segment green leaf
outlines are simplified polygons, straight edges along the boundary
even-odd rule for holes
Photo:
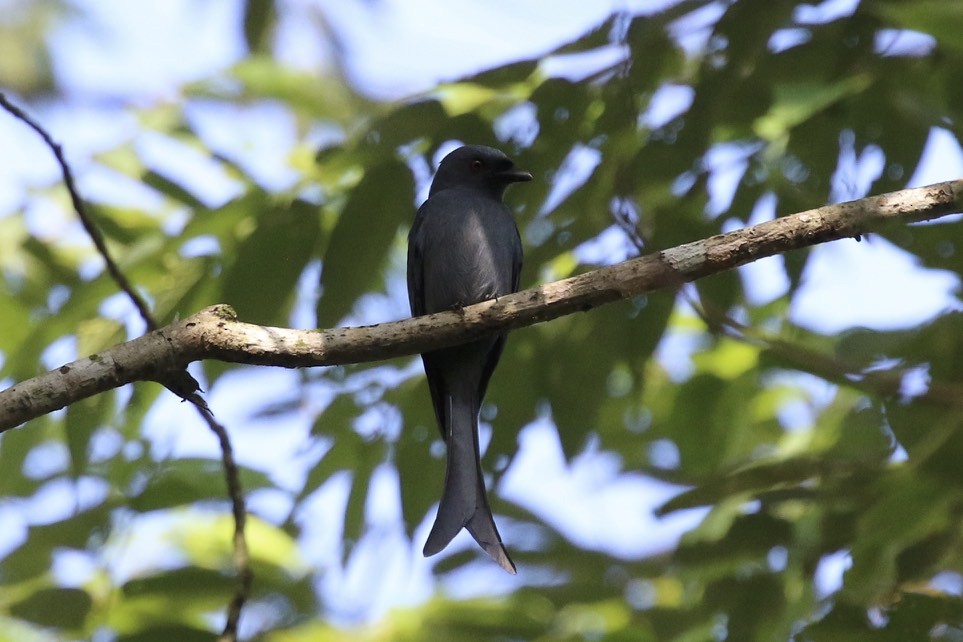
[[[184,625],[169,624],[171,625],[151,626],[134,633],[125,634],[116,638],[118,642],[167,642],[174,640],[181,642],[210,642],[216,637],[210,630]]]
[[[245,4],[244,19],[244,35],[248,49],[253,52],[266,51],[268,43],[268,36],[276,20],[276,8],[273,0],[247,0]]]
[[[242,320],[256,324],[285,325],[297,282],[307,263],[316,254],[321,236],[320,220],[317,206],[298,200],[290,204],[273,206],[263,203],[263,209],[255,212],[256,227],[236,248],[233,263],[223,276],[221,295],[232,306]]]
[[[11,614],[19,618],[33,622],[42,626],[72,629],[77,629],[83,626],[92,607],[93,601],[90,595],[84,590],[71,588],[44,588],[36,591],[26,598],[11,605],[10,610]]]
[[[776,141],[788,133],[793,128],[804,122],[819,112],[846,98],[862,92],[870,86],[872,79],[869,75],[851,76],[833,84],[802,82],[789,82],[776,84],[773,90],[773,103],[769,111],[754,123],[754,130],[762,139]]]
[[[880,496],[862,514],[859,519],[857,536],[852,553],[853,564],[846,575],[843,590],[847,598],[861,602],[876,599],[888,593],[894,586],[897,579],[897,558],[900,553],[930,536],[950,528],[956,523],[955,508],[960,499],[959,491],[950,493],[940,492],[939,486],[932,480],[915,474],[904,466],[896,470],[880,486]]]
[[[324,328],[336,326],[350,311],[360,296],[378,286],[389,250],[396,237],[399,226],[413,219],[415,210],[412,183],[409,170],[401,162],[389,161],[367,170],[361,181],[353,190],[331,234],[323,259],[321,282],[322,293],[317,306],[318,327]]]
[[[166,462],[148,480],[143,490],[130,498],[127,504],[131,509],[141,512],[146,512],[215,499],[226,500],[226,483],[222,464],[219,460],[197,459],[180,459]],[[241,466],[239,472],[241,486],[244,493],[249,493],[254,490],[273,486],[266,474]]]
[[[91,438],[98,429],[102,427],[115,410],[114,393],[105,393],[88,398],[68,406],[63,424],[65,432],[65,439],[71,456],[71,474],[76,479],[85,473],[89,458],[89,447]]]
[[[867,8],[889,22],[895,23],[894,28],[907,29],[933,35],[941,46],[953,49],[963,49],[963,45],[959,41],[958,35],[963,27],[963,6],[951,0],[915,0],[911,2],[889,0],[872,4]]]
[[[204,209],[204,204],[190,191],[173,180],[168,178],[153,170],[148,170],[142,175],[142,179],[145,184],[152,187],[174,201],[179,202],[193,209],[200,210]]]
[[[133,579],[125,583],[121,588],[125,598],[138,598],[153,594],[162,599],[169,600],[173,595],[187,603],[197,600],[217,602],[213,594],[227,595],[232,587],[231,579],[220,572],[193,567],[169,570],[161,574]]]

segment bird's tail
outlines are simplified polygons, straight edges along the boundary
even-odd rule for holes
[[[447,463],[444,489],[436,518],[423,550],[424,556],[431,556],[443,550],[464,526],[479,545],[503,568],[512,574],[516,573],[515,566],[502,543],[494,521],[488,501],[479,461],[477,410],[470,397],[451,394],[448,399],[447,418]]]

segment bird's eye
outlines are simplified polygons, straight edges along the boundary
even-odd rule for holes
[[[478,159],[474,159],[471,163],[471,167],[476,170],[480,169],[482,168],[484,164],[482,160]]]

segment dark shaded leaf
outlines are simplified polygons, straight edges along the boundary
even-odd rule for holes
[[[226,483],[222,464],[219,460],[196,459],[178,459],[164,463],[158,471],[152,474],[144,488],[128,500],[127,506],[136,511],[145,512],[189,504],[202,501],[219,500],[226,500]],[[273,486],[266,474],[244,467],[239,467],[241,487],[245,493],[261,488]]]
[[[16,617],[33,622],[42,626],[71,629],[76,629],[82,626],[91,610],[93,601],[90,595],[82,589],[66,588],[46,588],[35,591],[28,597],[11,605],[10,612]]]
[[[244,19],[244,35],[249,50],[253,52],[260,52],[267,49],[268,37],[276,19],[276,9],[274,0],[247,0],[245,4]]]
[[[414,215],[413,208],[408,205],[414,201],[409,169],[399,162],[387,162],[367,170],[359,185],[355,187],[332,232],[323,259],[321,282],[322,293],[317,306],[318,324],[320,328],[334,327],[348,314],[359,297],[377,286],[390,247],[396,236],[400,225],[410,221]]]
[[[272,205],[262,202],[263,210],[253,212],[257,222],[255,230],[238,245],[232,266],[223,274],[222,287],[223,300],[234,308],[240,318],[248,322],[271,325],[285,325],[294,295],[295,286],[308,261],[316,255],[321,239],[320,217],[317,206],[299,199],[288,205]]]

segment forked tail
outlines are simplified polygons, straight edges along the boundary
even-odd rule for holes
[[[477,409],[471,398],[451,394],[448,399],[446,435],[447,434],[447,462],[444,489],[436,518],[423,550],[424,556],[431,556],[443,550],[464,526],[479,545],[503,568],[513,574],[517,571],[502,543],[490,509],[480,466],[477,427]]]

